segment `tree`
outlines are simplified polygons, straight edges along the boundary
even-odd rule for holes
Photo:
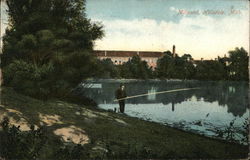
[[[142,61],[140,57],[137,55],[138,56],[133,56],[129,61],[125,63],[120,66],[119,66],[122,78],[128,78],[145,79],[152,78],[153,74],[152,68],[149,67],[146,61]]]
[[[196,71],[194,66],[192,62],[193,60],[192,56],[189,54],[185,54],[180,58],[182,59],[184,64],[183,65],[183,71],[184,79],[194,79],[194,76]]]
[[[119,72],[121,77],[124,78],[132,78],[133,76],[129,68],[129,64],[127,63],[125,63],[121,65],[118,65]]]
[[[91,70],[92,66],[96,64],[96,60],[91,53],[95,39],[102,38],[103,34],[102,26],[97,23],[92,23],[91,20],[86,18],[85,11],[85,0],[21,0],[6,0],[8,7],[9,20],[10,28],[6,30],[6,34],[3,40],[3,46],[2,67],[7,68],[16,60],[20,60],[27,64],[35,67],[31,67],[34,71],[45,66],[48,65],[52,66],[54,76],[46,77],[46,80],[50,80],[50,92],[57,94],[73,88],[85,78],[90,77],[94,74]],[[8,82],[4,78],[4,84],[13,84],[12,82]],[[3,77],[8,77],[8,69]],[[23,81],[27,81],[29,79],[23,79]]]
[[[98,66],[96,66],[97,74],[96,72],[96,77],[101,78],[117,78],[121,75],[119,75],[119,71],[118,67],[114,64],[113,63],[111,59],[109,58],[105,59],[96,61],[98,62]]]
[[[243,48],[238,48],[238,47],[234,49],[236,50],[229,51],[229,63],[230,61],[229,70],[229,76],[231,80],[238,80],[236,81],[243,80],[247,81],[249,80],[248,71],[248,61],[249,59],[247,51]]]
[[[172,52],[166,52],[164,56],[160,59],[158,60],[157,65],[156,72],[158,77],[161,78],[170,78],[185,79],[189,79],[193,78],[194,72],[195,74],[195,69],[193,63],[191,62],[192,58],[193,57],[189,54],[185,54],[181,57],[180,58],[177,54],[175,57],[170,53]]]
[[[54,53],[66,52],[66,54],[73,51],[87,49],[91,50],[93,46],[93,41],[103,36],[102,26],[92,22],[84,15],[85,5],[85,0],[67,0],[63,1],[59,0],[24,0],[21,2],[17,0],[6,0],[9,9],[8,11],[11,28],[6,31],[6,35],[4,38],[4,44],[3,48],[5,55],[15,58],[31,58],[33,63],[33,56],[29,54],[39,55],[41,57],[51,58],[51,56],[58,55]]]
[[[218,55],[218,61],[221,65],[222,63],[224,73],[223,71],[223,74],[224,80],[229,80],[229,71],[228,64],[229,58],[225,56],[226,57],[219,57]]]
[[[173,59],[171,55],[172,54],[167,54],[165,55],[157,61],[157,66],[155,71],[158,77],[161,78],[171,78],[172,76],[171,71],[173,68]]]
[[[211,60],[207,60],[205,61],[201,61],[197,64],[196,69],[196,76],[195,74],[196,79],[203,80],[225,80],[225,72],[226,72],[224,67],[223,64],[218,61]]]

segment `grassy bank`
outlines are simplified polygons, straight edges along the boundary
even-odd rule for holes
[[[42,101],[18,94],[9,88],[2,88],[1,95],[0,118],[8,116],[12,124],[21,125],[21,130],[27,130],[29,125],[33,124],[37,126],[46,125],[48,130],[49,140],[42,152],[41,158],[49,159],[58,146],[56,142],[61,136],[62,132],[75,134],[81,136],[81,142],[75,137],[68,135],[64,135],[65,141],[72,141],[81,143],[86,146],[84,151],[89,158],[124,158],[157,158],[161,159],[172,158],[222,158],[224,159],[247,158],[248,148],[249,147],[212,139],[170,128],[163,125],[151,122],[147,122],[136,118],[132,118],[125,115],[118,114],[80,105],[65,102],[57,100]],[[65,130],[59,130],[63,128]]]

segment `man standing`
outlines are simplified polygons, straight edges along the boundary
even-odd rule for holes
[[[121,98],[126,98],[127,96],[126,95],[125,88],[124,84],[120,84],[120,88],[117,89],[115,94],[118,101],[119,102],[120,110],[121,113],[124,113],[125,105],[125,100]],[[120,99],[122,100],[119,100]]]

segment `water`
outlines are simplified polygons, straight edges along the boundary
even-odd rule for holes
[[[226,139],[227,134],[223,134],[223,136],[218,137],[218,131],[227,129],[230,125],[231,122],[234,122],[231,129],[234,134],[232,138],[242,143],[243,134],[246,131],[243,124],[249,116],[248,84],[245,82],[212,82],[190,81],[124,81],[125,83],[127,95],[130,96],[149,93],[150,95],[126,100],[125,113],[130,116],[141,118],[145,120],[157,122],[170,126],[211,137]],[[100,108],[107,110],[117,108],[119,108],[118,102],[114,102],[115,97],[114,92],[119,87],[120,81],[104,80],[90,81],[87,83],[97,84],[101,84],[102,88],[81,88],[83,94],[95,100],[98,104]],[[183,88],[193,88],[198,86],[200,89],[182,91],[162,94],[151,94],[152,93]]]

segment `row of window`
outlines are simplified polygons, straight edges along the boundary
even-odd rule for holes
[[[142,61],[145,61],[149,63],[156,63],[157,61],[158,60],[148,59],[144,60],[146,59],[142,59]],[[111,59],[112,61],[116,63],[118,62],[122,63],[120,62],[126,62],[131,59],[125,60],[115,60]]]
[[[115,60],[113,61],[115,64],[119,63],[117,64],[121,64],[128,61],[121,61]],[[156,61],[150,60],[143,60],[146,61],[148,63],[156,63]]]

